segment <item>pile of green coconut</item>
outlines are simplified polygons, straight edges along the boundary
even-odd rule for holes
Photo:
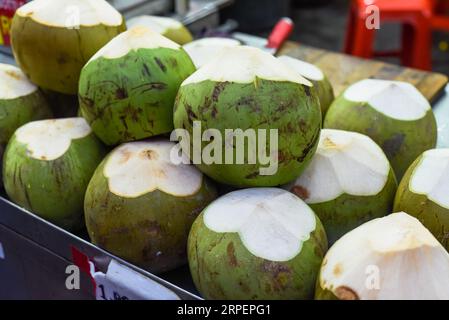
[[[31,213],[75,233],[87,228],[92,243],[151,272],[161,275],[188,263],[193,280],[201,297],[212,299],[449,299],[449,149],[436,149],[437,125],[429,102],[411,83],[378,79],[362,79],[335,97],[330,79],[319,67],[288,56],[276,57],[228,38],[204,38],[195,41],[186,27],[170,18],[143,16],[125,22],[121,14],[104,0],[34,0],[19,8],[12,22],[12,46],[18,67],[0,64],[0,155],[3,159],[2,181],[8,198]],[[67,8],[75,8],[84,14],[76,18]]]

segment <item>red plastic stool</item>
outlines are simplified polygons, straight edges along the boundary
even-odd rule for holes
[[[371,58],[377,56],[391,56],[396,55],[401,57],[402,63],[405,66],[427,70],[431,70],[431,40],[433,8],[436,4],[435,0],[353,0],[351,6],[345,46],[346,53],[364,58]],[[380,22],[396,22],[401,23],[403,27],[402,36],[402,47],[400,52],[374,52],[374,48],[375,29],[368,29],[366,22],[372,12],[369,7],[373,5],[377,6],[380,11]]]

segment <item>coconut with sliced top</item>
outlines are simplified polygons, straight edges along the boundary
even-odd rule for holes
[[[2,161],[2,157],[4,149],[10,138],[16,129],[28,122],[52,117],[52,113],[48,105],[46,100],[39,89],[27,79],[23,72],[18,68],[14,66],[5,64],[0,64],[0,153],[0,164]],[[0,184],[2,180],[2,175],[0,171]]]
[[[146,15],[141,16],[133,17],[127,21],[128,28],[139,26],[147,27],[154,31],[179,44],[183,45],[192,41],[193,37],[189,30],[180,22],[172,18],[156,16]]]
[[[279,59],[292,69],[298,72],[305,78],[312,82],[317,92],[320,99],[320,104],[323,116],[325,115],[329,107],[333,101],[335,97],[333,88],[330,82],[327,77],[320,68],[312,64],[287,56],[280,56]]]
[[[255,188],[232,192],[218,199],[208,206],[195,221],[190,232],[188,244],[188,255],[191,274],[198,291],[207,299],[308,299],[313,297],[315,283],[322,260],[327,249],[327,240],[323,226],[312,210],[298,197],[284,190],[275,188]]]
[[[329,128],[360,132],[369,136],[383,149],[389,159],[398,179],[400,179],[410,165],[422,152],[435,147],[437,138],[437,127],[435,118],[428,101],[413,85],[404,82],[368,79],[359,82],[351,86],[338,98],[334,102],[329,109],[324,121],[324,127]]]
[[[11,200],[17,204],[46,219],[64,228],[71,230],[79,230],[83,225],[83,205],[84,195],[89,181],[94,171],[104,156],[104,148],[83,118],[68,118],[55,120],[42,120],[28,123],[16,130],[7,147],[4,156],[3,176],[5,190]]]
[[[321,114],[318,97],[310,82],[289,68],[276,58],[260,49],[244,46],[228,47],[212,61],[201,68],[182,83],[175,104],[174,118],[175,128],[183,129],[189,133],[190,145],[181,141],[184,151],[205,174],[222,183],[240,187],[263,186],[277,186],[294,180],[305,168],[314,154],[318,143],[321,126]],[[195,133],[199,127],[203,134],[202,144]]]
[[[40,87],[61,93],[73,95],[77,93],[80,72],[85,63],[102,47],[114,37],[125,30],[125,22],[120,13],[116,10],[105,0],[34,0],[24,5],[17,10],[12,22],[11,30],[12,46],[15,58],[21,68],[30,79]]]
[[[208,37],[193,41],[183,46],[185,50],[189,55],[197,68],[204,66],[208,62],[214,59],[224,48],[239,46],[241,43],[237,40],[228,38],[218,37]]]
[[[420,220],[433,234],[449,252],[449,156],[449,149],[432,149],[419,156],[407,171],[400,184],[396,196],[394,209],[406,212]]]
[[[52,113],[45,98],[37,86],[31,83],[20,69],[14,66],[0,63],[0,145],[5,146],[12,135],[17,128],[28,122],[52,117]]]
[[[186,262],[186,249],[188,233],[193,222],[206,205],[216,198],[216,190],[209,180],[193,166],[181,163],[177,165],[172,162],[171,154],[176,145],[171,142],[160,139],[127,143],[118,147],[110,153],[98,168],[89,184],[85,199],[85,220],[91,240],[101,247],[152,272],[158,273],[176,268]]]
[[[173,104],[180,85],[188,76],[194,72],[195,68],[190,58],[180,45],[145,27],[137,26],[121,34],[98,52],[87,64],[82,70],[79,89],[80,107],[83,115],[99,138],[108,145],[114,145],[124,142],[139,140],[153,136],[171,132],[173,128]]]
[[[370,221],[348,233],[335,243],[329,250],[324,259],[317,284],[316,299],[367,300],[449,300],[449,254],[426,228],[415,218],[403,212]]]
[[[373,140],[366,136],[358,133],[338,130],[324,129],[321,133],[319,145],[311,163],[300,177],[294,182],[284,187],[303,199],[316,213],[324,225],[330,243],[334,243],[338,238],[367,221],[387,215],[392,211],[397,184],[393,171],[387,158],[382,150]]]

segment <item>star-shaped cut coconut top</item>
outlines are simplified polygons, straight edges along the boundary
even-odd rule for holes
[[[285,187],[299,195],[309,204],[321,203],[333,200],[344,194],[359,196],[370,196],[375,195],[382,191],[388,179],[390,171],[390,164],[381,148],[367,136],[358,133],[331,129],[323,129],[321,133],[317,151],[310,164],[303,173],[294,183]]]
[[[0,64],[0,99],[13,99],[28,95],[36,91],[37,87],[32,83],[28,79],[22,71],[18,68],[14,66],[5,64]]]
[[[224,48],[239,46],[240,42],[234,39],[214,37],[204,38],[187,43],[183,47],[189,55],[197,68],[204,66],[208,62],[214,59],[218,55],[219,55]]]
[[[67,119],[45,120],[31,122],[19,128],[15,134],[17,141],[26,145],[27,151],[27,155],[35,159],[47,161],[51,161],[59,158],[62,156],[69,150],[72,140],[84,138],[91,133],[91,128],[83,118],[65,118]],[[87,153],[85,156],[89,156]]]
[[[136,51],[140,49],[146,49],[167,48],[175,50],[180,50],[182,46],[144,26],[136,26],[120,34],[113,39],[101,49],[90,59],[89,63],[101,57],[109,59],[114,59],[122,57],[126,55],[131,51]]]
[[[426,99],[414,86],[409,83],[397,81],[378,80],[372,79],[367,79],[356,83],[351,86],[344,92],[344,96],[347,100],[357,102],[366,102],[376,110],[381,113],[387,116],[398,120],[409,121],[417,120],[423,118],[431,108],[430,104]]]
[[[257,78],[266,80],[297,83],[308,86],[312,86],[312,84],[295,71],[286,66],[285,64],[270,54],[257,48],[246,46],[233,46],[223,48],[216,57],[194,73],[183,82],[182,86],[205,81],[242,83],[253,83]]]
[[[319,281],[323,288],[331,289],[336,295],[349,293],[354,297],[362,299],[378,299],[382,300],[395,299],[449,299],[449,255],[441,245],[425,227],[416,219],[402,212],[368,222],[348,233],[335,243],[328,252],[324,260]]]
[[[304,242],[310,239],[310,234],[316,229],[316,219],[312,210],[299,198],[285,190],[273,188],[256,188],[232,192],[220,198],[211,204],[205,209],[204,218],[205,225],[211,230],[218,233],[238,233],[243,244],[252,255],[271,261],[289,261],[300,253]]]
[[[316,81],[320,81],[324,79],[324,75],[322,71],[319,68],[312,64],[287,56],[280,56],[278,59],[282,61],[284,63],[289,67],[296,71],[304,77],[310,80]]]
[[[102,24],[110,26],[119,26],[123,23],[123,19],[120,13],[110,5],[107,1],[101,0],[34,0],[24,5],[17,10],[17,14],[22,17],[30,17],[34,20],[42,24],[50,26],[69,28],[75,28],[81,26],[94,26]]]
[[[131,198],[136,198],[151,192],[157,190],[176,196],[181,197],[191,196],[198,192],[202,185],[202,173],[193,166],[182,163],[178,165],[173,163],[171,159],[171,153],[176,152],[175,143],[159,140],[150,141],[134,142],[123,144],[117,148],[109,155],[103,171],[104,175],[108,180],[109,188],[110,192],[122,197]]]
[[[415,168],[410,179],[409,187],[412,192],[419,194],[426,195],[428,199],[445,208],[449,208],[449,149],[433,149],[425,152],[422,156],[422,158]]]

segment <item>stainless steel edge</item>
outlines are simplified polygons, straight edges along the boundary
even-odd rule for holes
[[[72,261],[71,250],[72,245],[93,259],[100,271],[106,272],[108,264],[113,259],[171,290],[177,294],[181,299],[190,300],[198,300],[202,298],[172,283],[167,280],[146,271],[133,265],[92,244],[86,240],[67,231],[21,208],[3,197],[0,197],[0,224],[10,229],[28,239],[45,248],[51,252],[69,261]]]

